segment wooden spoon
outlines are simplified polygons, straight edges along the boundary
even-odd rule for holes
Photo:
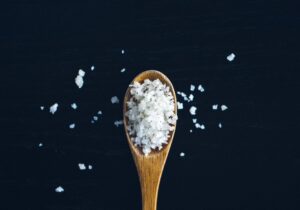
[[[125,131],[131,152],[136,165],[139,177],[141,189],[143,210],[156,210],[157,206],[157,200],[158,192],[160,181],[166,160],[172,143],[176,127],[176,123],[174,131],[170,132],[170,136],[168,140],[168,144],[163,146],[163,148],[159,151],[152,151],[147,157],[143,154],[142,150],[133,144],[127,131],[128,119],[125,115],[127,111],[127,102],[130,98],[130,86],[126,92],[124,99],[123,108],[123,116]],[[172,84],[168,78],[162,73],[158,71],[154,70],[149,70],[141,73],[133,79],[132,83],[136,81],[142,84],[145,79],[153,80],[158,79],[164,84],[170,87],[170,90],[174,98],[175,113],[177,114],[177,104],[176,95]]]

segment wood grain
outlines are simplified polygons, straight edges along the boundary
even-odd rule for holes
[[[126,102],[129,100],[130,94],[129,92],[130,88],[128,88],[125,95],[124,99],[123,108],[123,112],[124,126],[126,135],[133,158],[138,172],[140,183],[141,189],[143,210],[156,210],[157,205],[157,201],[159,186],[164,167],[169,153],[176,129],[176,124],[174,131],[170,132],[170,137],[168,140],[168,144],[164,146],[162,150],[158,151],[152,151],[147,157],[143,154],[140,148],[134,146],[126,129],[128,124],[128,120],[125,114],[127,111],[127,107]],[[143,72],[136,77],[135,77],[133,81],[142,82],[146,79],[154,80],[159,78],[165,85],[169,86],[174,98],[175,113],[177,114],[177,104],[176,95],[172,84],[168,78],[165,75],[158,71],[153,70],[149,70]]]

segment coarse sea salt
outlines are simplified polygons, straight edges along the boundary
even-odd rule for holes
[[[124,54],[125,52],[125,50],[123,48],[121,51],[121,54]]]
[[[192,94],[189,95],[189,100],[192,101],[193,101],[194,97],[194,95]]]
[[[195,85],[191,84],[190,87],[190,91],[194,91],[195,89]]]
[[[219,128],[222,128],[222,124],[220,122],[218,125]]]
[[[215,110],[219,109],[218,108],[218,106],[219,105],[216,104],[212,105],[212,109]]]
[[[114,124],[117,128],[118,127],[123,124],[123,121],[121,120],[117,120],[119,121],[115,121]]]
[[[79,163],[78,166],[80,170],[86,170],[86,167],[84,163]]]
[[[184,157],[185,155],[184,151],[183,153],[182,151],[180,154],[180,157]]]
[[[69,127],[70,129],[74,129],[75,127],[75,123],[73,123],[69,125]]]
[[[43,110],[44,110],[44,106],[40,106],[40,109]]]
[[[119,71],[122,73],[126,71],[126,68],[123,68]]]
[[[55,192],[60,193],[64,192],[64,188],[60,186],[58,186],[55,190]]]
[[[72,103],[71,106],[74,110],[77,109],[77,104],[76,103]]]
[[[161,150],[164,144],[167,144],[170,136],[170,131],[173,131],[178,117],[175,112],[175,105],[174,98],[169,87],[158,79],[152,81],[147,79],[142,82],[144,83],[135,82],[130,85],[130,92],[131,96],[127,104],[128,111],[125,114],[128,119],[127,131],[131,137],[132,142],[137,146],[141,148],[146,157],[152,150]]]
[[[111,102],[112,104],[119,103],[119,100],[117,96],[114,96],[111,98]]]
[[[189,111],[191,115],[196,115],[196,110],[198,109],[194,106],[191,106]]]
[[[39,145],[37,146],[42,147],[43,145],[43,143],[39,143]]]
[[[54,103],[51,107],[50,105],[49,112],[53,114],[57,111],[58,107],[58,103]]]
[[[100,109],[97,113],[98,115],[102,115],[102,111]]]
[[[221,105],[221,110],[224,111],[228,109],[229,108],[225,105]]]
[[[92,72],[95,68],[95,66],[91,66],[91,70]]]
[[[88,165],[88,169],[91,170],[92,170],[93,166],[92,168],[92,165]]]
[[[205,91],[204,87],[200,84],[198,87],[198,89],[200,92],[204,92]]]
[[[78,74],[75,79],[75,84],[79,87],[77,88],[82,88],[82,87],[84,83],[83,77],[85,76],[85,72],[81,69],[79,69]]]
[[[183,109],[183,103],[179,102],[177,102],[177,107],[179,110]]]
[[[236,56],[234,55],[236,54],[232,53],[230,54],[226,57],[229,62],[230,60],[230,62],[234,60]]]

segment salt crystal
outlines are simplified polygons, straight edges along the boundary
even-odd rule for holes
[[[189,111],[191,115],[196,115],[196,110],[198,109],[194,106],[191,106]]]
[[[200,129],[204,130],[205,129],[205,125],[202,124],[200,127]]]
[[[212,105],[212,109],[215,110],[219,109],[218,108],[218,106],[219,105],[216,104]]]
[[[79,163],[78,166],[80,170],[86,170],[86,167],[84,163]]]
[[[77,75],[75,79],[75,84],[79,87],[77,88],[82,88],[82,87],[84,83],[83,77],[79,75]]]
[[[192,101],[193,101],[194,97],[194,95],[192,94],[189,95],[189,100]]]
[[[91,123],[94,124],[94,120],[91,120]]]
[[[196,123],[195,126],[196,128],[200,128],[202,126],[198,123]]]
[[[198,86],[198,90],[201,92],[204,92],[205,90],[201,84]]]
[[[111,98],[111,102],[112,104],[119,103],[119,100],[117,96],[114,96]]]
[[[75,127],[75,123],[73,123],[69,125],[69,127],[70,129],[74,129]]]
[[[72,103],[71,106],[74,110],[77,109],[77,104],[76,103]]]
[[[194,130],[190,129],[190,133],[194,132],[192,131]]]
[[[183,103],[179,102],[177,102],[177,108],[181,110],[182,108],[183,110]]]
[[[125,52],[126,51],[122,49],[121,52],[121,54],[124,54]]]
[[[190,90],[193,91],[195,90],[195,85],[191,84],[190,86]]]
[[[102,111],[100,109],[97,113],[98,115],[102,115]]]
[[[92,170],[93,166],[92,168],[92,165],[88,165],[88,169],[91,170]]]
[[[94,66],[91,66],[91,71],[92,71],[96,68]]]
[[[221,105],[221,110],[224,111],[228,109],[229,108],[225,105]]]
[[[53,114],[57,111],[58,107],[58,103],[53,104],[49,109],[49,112]]]
[[[222,128],[222,124],[220,122],[218,125],[219,128]]]
[[[85,75],[85,71],[84,71],[81,69],[79,69],[78,74],[79,76],[84,77]]]
[[[122,73],[126,71],[125,67],[124,69],[123,67],[120,72]]]
[[[227,60],[231,62],[232,61],[235,59],[235,55],[236,54],[232,53],[231,54],[227,56]]]
[[[64,192],[64,189],[60,186],[58,186],[55,190],[55,192],[60,193]]]
[[[43,110],[44,110],[44,106],[40,106],[40,109]]]
[[[39,143],[39,145],[37,146],[42,147],[43,145],[43,143]]]
[[[184,151],[183,153],[182,151],[180,154],[180,157],[184,157],[185,155]]]
[[[93,120],[96,121],[98,120],[98,117],[97,116],[93,116]]]
[[[174,130],[177,119],[177,115],[175,113],[174,98],[169,87],[158,79],[152,81],[147,79],[142,82],[144,83],[135,82],[129,86],[131,87],[130,91],[131,97],[127,103],[128,111],[125,113],[128,118],[128,123],[127,130],[134,145],[141,147],[142,151],[146,156],[153,150],[159,150],[163,148],[163,145],[168,143],[169,133]]]
[[[114,124],[116,127],[120,127],[118,126],[123,124],[123,121],[121,120],[117,121],[115,121]]]
[[[194,118],[192,119],[193,123],[196,123],[198,121],[196,120],[198,119]]]

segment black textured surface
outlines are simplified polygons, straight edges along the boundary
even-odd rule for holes
[[[300,155],[299,135],[295,135],[299,130],[299,76],[299,31],[300,17],[297,5],[282,1],[265,2],[256,0],[235,2],[227,1],[173,1],[167,2],[141,1],[94,1],[46,2],[30,0],[19,0],[3,4],[0,8],[1,27],[0,32],[1,66],[1,110],[0,123],[1,127],[0,154],[0,209],[45,210],[92,210],[117,210],[141,209],[138,178],[122,128],[114,127],[113,122],[122,118],[121,105],[110,105],[111,96],[116,95],[122,98],[131,79],[142,70],[157,69],[168,75],[177,90],[187,92],[190,84],[203,84],[206,90],[205,94],[195,93],[196,100],[192,103],[198,107],[197,118],[207,126],[205,131],[197,130],[190,134],[189,130],[193,125],[186,103],[184,110],[179,112],[179,120],[173,146],[163,176],[159,195],[158,210],[219,209],[300,209],[300,183],[299,179]],[[79,67],[87,71],[84,87],[80,91],[73,82]],[[212,112],[211,105],[215,103],[229,105],[227,112]],[[98,109],[103,111],[103,117],[95,125],[89,122]],[[94,166],[92,170],[80,171],[77,165],[80,161]],[[48,107],[55,102],[59,103],[59,111],[54,115],[49,114]],[[233,63],[227,62],[226,57],[231,51],[238,55]],[[58,185],[64,186],[65,192],[61,194],[53,192]],[[79,107],[75,112],[70,106],[75,101]],[[67,125],[76,122],[76,129],[70,130]],[[181,151],[187,153],[185,158],[178,157]],[[95,71],[89,71],[90,65],[95,65]],[[46,106],[46,111],[40,111],[40,105]],[[223,123],[223,129],[216,127],[219,122]],[[123,66],[127,69],[125,73],[119,73]],[[44,146],[38,149],[38,142],[43,142]],[[121,49],[125,49],[125,54],[121,55]]]

